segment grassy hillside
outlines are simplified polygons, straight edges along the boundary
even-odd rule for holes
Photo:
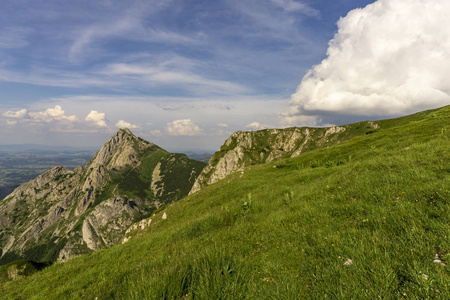
[[[45,263],[28,260],[18,260],[5,265],[0,266],[0,285],[1,285],[9,281],[14,280],[28,276],[32,274],[41,270],[50,265],[50,263]]]
[[[332,147],[311,151],[296,158],[251,167],[242,172],[237,172],[197,193],[157,211],[148,229],[139,232],[127,243],[51,266],[29,277],[5,283],[0,292],[0,298],[7,299],[179,299],[381,299],[399,299],[450,298],[450,158],[450,106],[400,119],[383,121],[380,129]],[[161,219],[164,212],[168,219]]]
[[[306,127],[295,127],[279,129],[266,129],[255,131],[238,131],[231,135],[211,158],[207,167],[205,167],[197,179],[190,193],[194,193],[236,171],[252,165],[265,163],[287,158],[296,157],[309,151],[333,146],[359,136],[375,133],[381,128],[386,129],[408,123],[412,120],[416,120],[421,116],[431,112],[425,112],[414,115],[396,119],[381,121],[363,121],[346,125],[340,126],[318,128]]]

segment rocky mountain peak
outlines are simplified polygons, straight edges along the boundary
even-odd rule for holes
[[[119,129],[107,142],[106,144],[121,144],[121,143],[133,141],[139,139],[127,128],[122,128],[124,129]]]
[[[127,128],[123,129],[119,129],[103,146],[96,154],[92,160],[86,165],[87,177],[83,185],[83,190],[92,191],[103,185],[107,172],[115,172],[131,166],[133,168],[137,167],[141,162],[142,155],[147,149],[152,147],[160,149],[160,148],[153,144],[138,138]],[[89,194],[87,198],[77,207],[76,214],[79,215],[85,212],[87,207],[94,198]]]
[[[123,129],[119,129],[104,145],[97,153],[93,159],[88,165],[86,166],[95,169],[102,166],[109,170],[116,169],[120,169],[127,165],[131,165],[135,166],[138,161],[139,152],[155,145],[138,138],[127,128]]]
[[[127,128],[122,128],[120,129],[115,133],[118,134],[122,132],[129,135],[134,136],[134,134]]]

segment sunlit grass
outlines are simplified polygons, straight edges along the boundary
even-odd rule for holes
[[[450,108],[446,107],[413,123],[378,131],[333,147],[312,151],[296,158],[250,168],[233,175],[157,212],[148,230],[136,235],[128,243],[54,265],[28,278],[5,284],[0,294],[5,299],[131,299],[389,299],[449,299],[450,261]],[[160,218],[165,211],[167,220]],[[441,263],[434,262],[437,255]]]

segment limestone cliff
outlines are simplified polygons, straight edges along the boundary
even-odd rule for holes
[[[206,186],[224,178],[231,173],[242,169],[251,165],[264,163],[286,158],[298,156],[307,151],[318,148],[330,146],[358,135],[366,134],[369,129],[379,127],[375,122],[360,122],[354,124],[324,128],[302,128],[270,129],[248,132],[239,131],[230,136],[221,147],[211,158],[209,162],[195,182],[189,194],[195,193]]]
[[[68,170],[60,166],[53,168],[27,183],[20,186],[0,202],[0,265],[18,259],[49,260],[64,260],[85,253],[93,251],[119,243],[126,230],[131,224],[147,217],[162,204],[173,202],[187,195],[195,180],[205,164],[188,159],[185,154],[171,154],[156,145],[143,140],[135,136],[127,129],[121,129],[107,141],[86,166]]]

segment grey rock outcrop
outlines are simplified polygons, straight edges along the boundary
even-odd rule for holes
[[[189,194],[194,193],[209,185],[214,183],[224,178],[230,174],[251,165],[265,163],[287,158],[299,156],[306,151],[329,146],[334,145],[340,142],[365,133],[368,127],[379,126],[373,122],[362,122],[343,126],[337,126],[326,128],[303,128],[269,129],[264,130],[247,132],[239,131],[230,136],[221,147],[210,159],[208,164],[197,178]]]

